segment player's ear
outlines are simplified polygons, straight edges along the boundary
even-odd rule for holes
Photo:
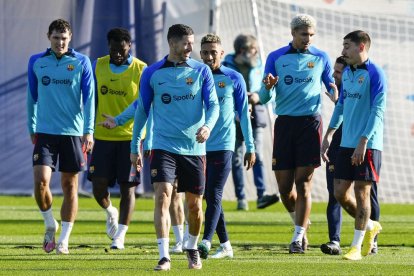
[[[365,44],[364,43],[360,43],[359,46],[359,50],[360,52],[364,51],[365,48]]]
[[[168,39],[168,44],[170,48],[173,47],[174,43],[174,39],[173,38],[169,38],[171,39]]]

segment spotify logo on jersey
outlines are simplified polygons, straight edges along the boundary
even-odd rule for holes
[[[167,94],[169,93],[164,93],[163,95],[162,93],[161,99],[164,104],[168,104],[171,103],[171,95]]]

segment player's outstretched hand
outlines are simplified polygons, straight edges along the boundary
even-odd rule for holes
[[[108,129],[112,129],[116,127],[117,127],[117,125],[115,121],[114,117],[107,114],[102,114],[102,115],[105,119],[105,121],[101,122],[100,121],[97,125],[104,127]]]
[[[206,141],[209,137],[210,133],[210,129],[207,126],[203,125],[203,126],[199,128],[196,134],[196,140],[198,143],[202,143]]]

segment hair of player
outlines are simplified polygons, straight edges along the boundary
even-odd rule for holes
[[[371,43],[371,40],[369,34],[364,31],[360,30],[356,30],[347,34],[343,39],[348,39],[352,42],[358,45],[362,43],[363,44],[365,45],[366,51],[368,51],[370,47]]]
[[[120,42],[124,41],[128,43],[132,42],[131,41],[131,37],[130,33],[127,29],[118,27],[110,30],[109,31],[107,34],[107,38],[108,44],[109,44],[111,40],[118,42]]]
[[[235,39],[233,44],[235,52],[236,55],[242,52],[243,49],[248,49],[246,48],[255,47],[258,51],[258,43],[256,37],[252,35],[243,34],[239,34]]]
[[[184,36],[189,36],[194,34],[194,32],[192,28],[186,25],[182,24],[173,24],[168,30],[167,37],[167,41],[170,41],[171,39],[178,40],[182,38]]]
[[[48,35],[51,35],[54,30],[55,30],[58,32],[63,33],[67,31],[70,33],[72,33],[72,31],[71,26],[69,22],[63,19],[56,19],[50,23],[48,31]]]
[[[311,16],[307,14],[298,14],[292,19],[290,24],[291,30],[296,30],[301,28],[304,27],[316,28],[316,20]]]
[[[208,34],[203,37],[202,37],[201,41],[201,45],[208,43],[216,43],[221,45],[221,40],[219,36],[215,34],[212,33],[208,33]]]
[[[345,67],[348,65],[344,58],[342,57],[344,56],[340,56],[336,58],[335,63],[341,64]]]

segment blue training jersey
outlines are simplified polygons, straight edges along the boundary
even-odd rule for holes
[[[383,150],[383,122],[386,103],[386,98],[387,82],[383,70],[377,65],[368,59],[365,63],[355,68],[349,66],[345,68],[342,77],[342,85],[340,91],[339,101],[335,107],[329,127],[337,129],[343,120],[341,147],[356,148],[360,141],[361,137],[366,137],[368,140],[367,149]]]
[[[59,59],[58,59],[50,48],[44,52],[31,56],[28,66],[28,92],[27,101],[28,127],[30,134],[39,133],[43,133],[57,135],[63,135],[80,136],[93,133],[95,112],[94,105],[94,93],[95,88],[91,64],[89,58],[71,49]]]
[[[222,65],[217,69],[213,71],[213,76],[220,107],[220,111],[218,119],[206,143],[207,151],[229,150],[234,151],[236,135],[235,130],[235,111],[237,112],[240,119],[241,128],[244,137],[247,150],[250,153],[255,152],[252,130],[250,119],[250,114],[248,107],[246,85],[242,75],[236,71]]]
[[[275,114],[279,115],[300,116],[305,116],[320,113],[321,102],[322,82],[327,90],[332,92],[329,83],[335,83],[332,74],[332,68],[330,60],[326,53],[312,46],[307,50],[303,52],[296,50],[291,43],[289,45],[281,48],[269,54],[266,62],[264,76],[270,73],[274,76],[279,76],[278,82],[272,90],[268,91],[263,84],[259,94],[261,103],[265,103],[275,97],[276,106],[275,109]]]
[[[152,149],[160,149],[183,155],[205,155],[206,151],[205,143],[197,143],[196,138],[196,131],[205,124],[212,131],[219,114],[219,106],[213,78],[210,68],[206,65],[190,58],[186,61],[181,63],[172,63],[165,58],[148,67],[143,73],[140,84],[140,95],[138,99],[134,122],[133,139],[131,143],[131,153],[137,153],[139,148],[143,130],[152,106]]]

